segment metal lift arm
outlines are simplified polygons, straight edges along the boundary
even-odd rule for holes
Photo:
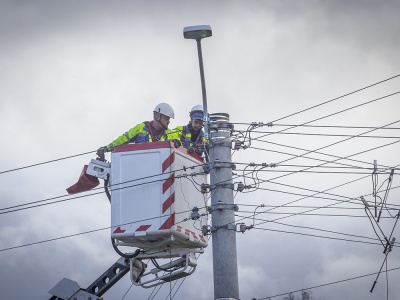
[[[48,292],[53,296],[48,300],[71,300],[75,299],[86,300],[100,300],[103,298],[101,296],[111,288],[115,284],[125,275],[129,272],[130,268],[130,264],[128,259],[121,257],[106,271],[91,284],[88,288],[84,289],[77,283],[73,281],[66,278],[63,279]]]

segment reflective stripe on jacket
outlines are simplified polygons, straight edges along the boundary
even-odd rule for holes
[[[134,127],[120,136],[107,146],[107,148],[112,148],[110,147],[122,145],[128,143],[143,143],[157,141],[161,141],[172,140],[174,139],[171,129],[166,129],[165,131],[161,132],[159,136],[154,136],[151,127],[150,122],[145,122],[138,124]]]
[[[187,149],[192,147],[194,151],[200,156],[202,156],[204,151],[199,149],[201,149],[200,145],[205,141],[204,138],[204,134],[203,130],[201,130],[197,137],[195,141],[192,141],[192,133],[189,128],[189,124],[185,126],[177,126],[173,131],[175,135],[175,139],[179,140],[182,144],[183,147]]]

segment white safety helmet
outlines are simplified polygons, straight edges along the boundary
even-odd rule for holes
[[[191,109],[190,114],[191,119],[202,120],[203,120],[203,114],[204,116],[203,109],[203,105],[196,105]]]
[[[155,112],[162,114],[171,118],[174,118],[174,112],[173,107],[166,103],[160,103],[155,107],[156,108],[152,111]]]
[[[203,105],[196,105],[193,107],[192,108],[190,112],[191,113],[196,111],[200,111],[203,112]]]

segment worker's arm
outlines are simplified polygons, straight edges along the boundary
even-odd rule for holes
[[[114,147],[117,146],[125,144],[130,142],[134,142],[135,137],[141,132],[143,132],[143,128],[145,125],[144,123],[140,123],[134,127],[120,136],[107,146],[107,149],[110,150]]]
[[[167,139],[171,141],[174,141],[175,146],[177,147],[182,146],[181,139],[182,132],[183,130],[183,126],[177,126],[177,127],[171,130],[172,129],[167,129],[166,131],[167,135]]]

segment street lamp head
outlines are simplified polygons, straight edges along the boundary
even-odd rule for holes
[[[192,26],[184,27],[183,32],[185,40],[186,39],[193,39],[198,40],[212,36],[212,31],[210,26],[208,25],[195,25],[197,26]]]

